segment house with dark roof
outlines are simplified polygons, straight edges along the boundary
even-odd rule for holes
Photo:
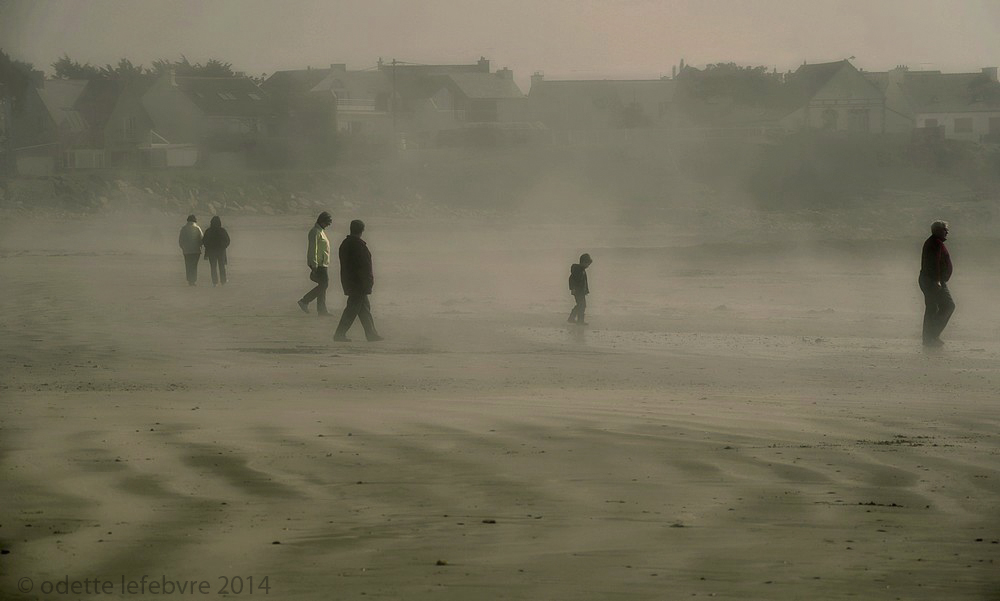
[[[1000,142],[1000,84],[997,79],[997,67],[988,67],[977,73],[942,73],[938,71],[908,71],[904,75],[902,84],[917,128],[939,128],[944,137],[978,142],[983,141]]]
[[[348,70],[346,64],[331,64],[329,68],[313,68],[276,72],[261,85],[273,97],[277,116],[275,134],[282,140],[294,162],[321,162],[329,160],[337,150],[354,148],[358,145],[390,146],[393,140],[391,108],[391,88],[387,74],[376,68],[361,70]]]
[[[803,65],[787,77],[784,86],[784,103],[789,112],[779,121],[786,130],[814,129],[835,132],[860,133],[885,133],[887,124],[885,96],[880,88],[867,78],[846,59],[835,62]]]
[[[325,77],[308,91],[313,98],[321,98],[335,107],[335,130],[342,135],[370,142],[392,142],[392,120],[390,109],[392,92],[391,83],[387,74],[379,69],[356,70],[348,71],[345,64],[333,64]]]
[[[124,84],[112,108],[104,127],[104,146],[108,164],[129,167],[137,167],[143,165],[143,160],[149,158],[148,150],[140,152],[140,148],[148,148],[151,142],[154,124],[141,102],[142,97],[156,81],[151,78],[141,77],[130,80]]]
[[[197,163],[207,167],[246,167],[251,155],[267,137],[275,113],[268,94],[247,77],[183,77],[168,73],[156,80],[139,98],[139,106],[133,112],[137,122],[148,123],[150,129],[138,132],[137,138],[145,141],[139,145],[152,159],[150,164],[168,166],[190,166]],[[139,113],[149,119],[139,119]]]
[[[526,126],[526,98],[513,80],[513,73],[507,68],[490,73],[490,62],[482,57],[477,63],[434,65],[379,61],[373,69],[348,70],[346,64],[331,64],[329,69],[311,69],[276,72],[261,86],[274,97],[279,136],[307,144],[336,135],[343,147],[353,144],[396,145],[404,147],[434,146],[442,142],[461,143],[462,131],[476,128],[509,129]]]
[[[907,71],[905,67],[897,67],[885,72],[876,72],[862,71],[863,75],[881,90],[885,99],[885,123],[884,128],[886,133],[910,133],[916,126],[912,100],[907,92],[905,85],[905,78]]]
[[[122,82],[115,80],[46,79],[35,81],[29,88],[13,129],[13,148],[19,172],[26,174],[45,174],[58,169],[97,168],[106,166],[105,147],[103,132],[123,86]]]
[[[466,123],[509,123],[525,121],[526,113],[526,97],[513,80],[513,71],[505,68],[492,73],[451,73],[447,75],[447,89],[452,92],[455,101]]]
[[[523,141],[531,127],[528,118],[526,97],[514,81],[513,72],[506,68],[491,72],[489,59],[481,58],[477,63],[465,65],[442,65],[380,64],[380,69],[387,74],[395,107],[394,128],[403,147],[419,147],[447,145],[500,144]]]
[[[272,98],[275,115],[273,136],[284,146],[287,161],[296,163],[309,162],[323,162],[334,145],[337,131],[337,113],[336,98],[330,94],[313,90],[328,77],[334,66],[328,69],[317,68],[277,71],[261,84],[261,88]]]
[[[547,80],[539,72],[532,76],[528,97],[531,118],[552,130],[564,132],[619,129],[653,128],[658,130],[676,126],[676,114],[674,103],[677,81],[666,78],[647,80]]]

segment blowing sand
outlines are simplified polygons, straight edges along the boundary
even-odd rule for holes
[[[121,580],[209,581],[213,594],[234,577],[275,599],[731,599],[1000,599],[1000,319],[995,309],[996,243],[963,241],[957,228],[950,243],[957,267],[952,289],[958,306],[944,349],[928,352],[919,345],[920,300],[915,273],[922,231],[898,241],[833,241],[803,245],[780,238],[709,239],[654,226],[634,228],[491,226],[474,222],[370,221],[367,236],[377,267],[372,309],[385,342],[367,344],[356,324],[350,345],[331,341],[336,320],[303,315],[294,303],[309,286],[303,256],[309,218],[223,219],[234,240],[228,286],[212,289],[204,261],[198,288],[187,288],[175,239],[183,220],[158,217],[128,226],[111,218],[53,221],[20,217],[0,231],[0,382],[3,501],[0,511],[0,599],[92,598],[41,593],[44,582],[101,579],[115,583],[109,598],[160,598],[121,590]],[[568,327],[568,267],[584,250],[592,254],[589,328]],[[329,235],[337,245],[347,225],[338,215]],[[344,300],[334,282],[329,305],[338,315]]]

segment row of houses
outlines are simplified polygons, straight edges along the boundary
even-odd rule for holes
[[[492,70],[485,57],[474,64],[418,65],[380,61],[371,69],[349,70],[345,64],[277,72],[259,84],[248,77],[183,77],[171,72],[156,79],[36,80],[18,107],[8,111],[3,133],[6,155],[22,174],[44,174],[55,170],[122,166],[234,168],[275,165],[325,156],[324,149],[364,146],[410,148],[542,142],[600,141],[612,132],[639,129],[655,130],[664,136],[769,135],[809,129],[841,134],[920,134],[980,142],[1000,142],[1000,87],[995,66],[973,73],[913,72],[901,67],[887,72],[863,72],[847,61],[805,65],[782,77],[781,93],[765,102],[745,105],[722,93],[698,100],[705,105],[697,119],[677,99],[684,75],[645,80],[551,80],[536,72],[525,95],[509,69]]]

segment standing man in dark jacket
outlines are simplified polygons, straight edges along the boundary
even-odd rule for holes
[[[925,299],[925,312],[923,320],[923,343],[927,346],[941,346],[944,342],[939,338],[956,308],[947,285],[953,270],[949,252],[944,243],[949,233],[948,223],[944,221],[934,221],[931,226],[931,235],[925,242],[922,249],[921,268],[918,282]]]
[[[223,226],[219,216],[212,216],[209,228],[204,231],[203,243],[205,258],[210,264],[213,287],[220,283],[225,286],[227,280],[226,266],[227,262],[227,249],[230,244],[229,234]]]
[[[589,325],[585,322],[586,300],[586,295],[589,294],[589,288],[586,270],[593,262],[589,254],[585,253],[580,256],[580,263],[572,265],[569,278],[569,288],[576,302],[567,321],[570,323],[575,323],[579,325]]]
[[[350,224],[350,233],[339,247],[339,256],[341,271],[341,281],[344,293],[347,297],[347,303],[334,336],[335,341],[348,342],[346,334],[356,318],[360,318],[367,340],[371,342],[384,340],[375,330],[368,297],[372,292],[374,280],[372,258],[366,243],[361,237],[366,225],[360,220],[353,220]]]

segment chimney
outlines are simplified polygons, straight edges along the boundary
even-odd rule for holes
[[[176,71],[175,67],[171,66],[168,71],[169,79],[169,83],[171,87],[177,87],[176,75]]]
[[[538,84],[544,81],[544,74],[540,71],[535,71],[531,77],[531,86],[529,89],[529,95],[532,89]]]
[[[495,74],[501,79],[513,80],[513,72],[507,66],[495,72],[497,73]]]
[[[490,61],[481,56],[477,64],[478,68],[479,68],[480,72],[489,73],[490,69]]]
[[[982,67],[982,73],[987,76],[990,80],[994,82],[998,82],[998,67]]]

